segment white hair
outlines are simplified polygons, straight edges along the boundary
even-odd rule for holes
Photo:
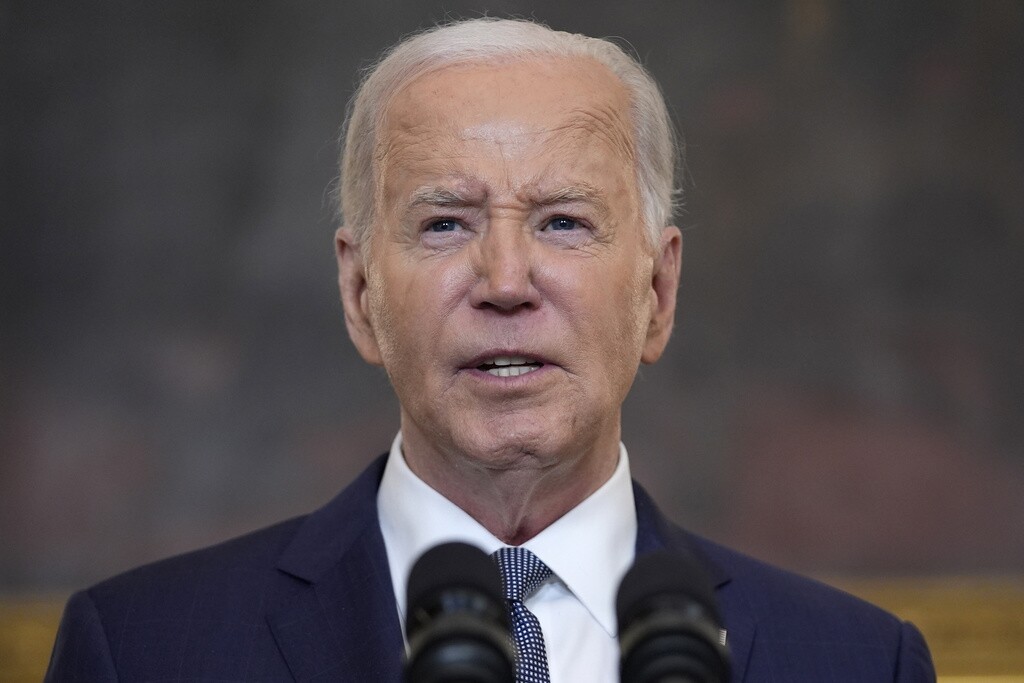
[[[358,241],[364,242],[374,221],[378,189],[375,159],[379,141],[378,137],[390,99],[412,81],[441,67],[469,62],[494,62],[544,58],[592,58],[607,68],[625,85],[630,97],[637,182],[645,226],[652,245],[658,245],[662,228],[671,220],[675,193],[674,176],[677,153],[675,135],[664,99],[656,82],[639,62],[610,40],[557,31],[532,21],[490,18],[478,18],[437,26],[406,38],[389,50],[365,76],[349,104],[349,112],[343,128],[338,199],[343,219]]]

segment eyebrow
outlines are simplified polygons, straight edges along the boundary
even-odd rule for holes
[[[549,192],[532,202],[536,205],[541,206],[563,203],[573,203],[578,202],[589,203],[602,208],[605,206],[605,193],[596,187],[586,183],[581,183],[574,185],[568,186]]]
[[[580,183],[556,189],[530,200],[531,204],[538,207],[567,203],[589,203],[602,210],[607,208],[604,192],[588,183]],[[471,197],[465,193],[448,188],[426,186],[413,191],[410,198],[409,207],[413,208],[424,205],[439,207],[456,207],[477,206],[483,203],[483,198]]]
[[[443,207],[460,207],[469,206],[475,203],[465,194],[455,190],[437,187],[423,187],[414,191],[411,196],[409,206],[412,208],[424,205]]]
[[[581,182],[576,184],[570,185],[547,192],[532,200],[533,206],[541,208],[569,204],[582,204],[590,207],[598,220],[604,220],[609,216],[610,210],[606,192],[597,187],[585,182]]]

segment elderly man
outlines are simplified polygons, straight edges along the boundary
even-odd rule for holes
[[[714,582],[738,681],[932,681],[928,651],[916,629],[858,600],[691,536],[664,520],[643,492],[631,484],[626,450],[620,442],[621,406],[640,364],[657,361],[671,334],[680,266],[681,232],[670,224],[675,153],[667,111],[656,85],[642,67],[611,42],[551,31],[534,23],[483,19],[452,24],[411,37],[392,50],[366,78],[355,98],[343,147],[341,195],[346,223],[336,235],[340,288],[349,334],[364,360],[385,368],[401,404],[401,430],[389,452],[322,510],[221,545],[130,572],[71,597],[57,641],[49,680],[293,680],[392,681],[400,679],[405,582],[416,556],[438,543],[456,538],[538,569],[537,587],[525,600],[544,637],[532,681],[616,681],[619,672],[613,599],[619,581],[638,555],[665,548],[697,555]]]

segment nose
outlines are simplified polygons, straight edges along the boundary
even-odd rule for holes
[[[477,279],[469,295],[474,308],[493,309],[504,312],[513,312],[523,309],[534,309],[540,304],[540,295],[534,282],[535,268],[535,257],[532,233],[521,226],[510,223],[492,225],[479,240],[475,266]]]

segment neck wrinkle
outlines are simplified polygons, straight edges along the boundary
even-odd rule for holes
[[[612,450],[613,457],[594,458],[591,453],[578,458],[577,468],[570,464],[510,469],[488,468],[477,460],[455,456],[450,457],[420,458],[403,433],[403,454],[410,469],[425,483],[471,516],[493,535],[507,544],[517,546],[530,540],[584,500],[605,483],[614,474],[619,452],[617,439]]]

